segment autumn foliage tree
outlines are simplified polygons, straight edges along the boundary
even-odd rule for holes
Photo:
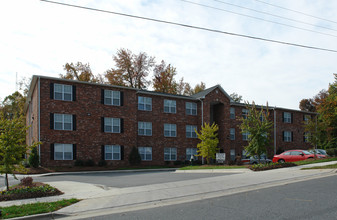
[[[154,91],[160,92],[173,94],[177,94],[177,83],[174,78],[176,74],[176,68],[170,65],[171,64],[166,65],[165,61],[162,60],[160,64],[155,66],[154,71],[154,75],[152,80],[153,84]]]
[[[64,66],[64,70],[67,72],[63,75],[64,74],[60,74],[60,77],[64,79],[68,79],[82,81],[89,82],[93,82],[95,83],[100,81],[98,77],[93,74],[89,63],[86,63],[79,62],[75,63],[66,63]]]

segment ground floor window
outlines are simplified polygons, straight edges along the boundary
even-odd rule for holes
[[[145,161],[151,161],[152,159],[152,147],[138,147],[138,150],[142,160]]]
[[[54,147],[54,160],[73,160],[73,145],[71,144],[55,144]]]
[[[235,149],[231,149],[230,152],[230,157],[231,161],[235,161]]]
[[[292,142],[292,132],[290,131],[284,131],[283,134],[283,138],[284,142]]]
[[[198,155],[197,150],[197,148],[187,148],[186,151],[186,160],[191,160],[191,156],[193,155],[194,156],[194,160],[197,160],[197,153]]]
[[[118,145],[105,145],[105,160],[121,160],[121,147]]]
[[[177,148],[164,148],[164,160],[167,161],[173,161],[177,160]]]

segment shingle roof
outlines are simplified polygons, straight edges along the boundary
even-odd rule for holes
[[[218,85],[211,87],[200,92],[191,96],[192,97],[198,99],[205,97],[207,95],[215,89],[217,88],[232,102],[232,99],[219,84]]]

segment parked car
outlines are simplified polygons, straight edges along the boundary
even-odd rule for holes
[[[316,158],[314,154],[309,152],[310,151],[302,150],[288,150],[290,151],[286,151],[278,155],[274,155],[273,160],[271,160],[275,163],[278,162],[282,163],[287,162],[292,162],[304,160],[312,158]],[[324,158],[327,156],[323,155],[316,155],[317,158]]]
[[[258,156],[256,155],[252,156],[250,158],[244,159],[242,160],[243,164],[257,164],[259,163]],[[260,158],[260,163],[270,163],[273,161],[269,159],[264,155],[261,155]]]
[[[328,156],[326,151],[323,149],[313,149],[315,150],[310,150],[308,151],[314,154],[316,151],[316,154]]]

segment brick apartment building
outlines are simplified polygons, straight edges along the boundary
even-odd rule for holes
[[[33,76],[25,108],[26,112],[26,122],[30,127],[27,133],[27,142],[41,141],[39,148],[40,159],[43,166],[66,166],[73,165],[76,160],[85,160],[92,159],[96,164],[101,160],[105,160],[111,166],[125,166],[129,164],[128,158],[132,147],[137,147],[142,159],[142,165],[159,165],[169,163],[165,161],[182,161],[189,160],[196,152],[198,140],[194,129],[200,130],[202,124],[215,122],[219,127],[218,135],[220,151],[226,153],[226,161],[234,160],[236,153],[244,154],[244,148],[247,144],[247,134],[241,134],[236,117],[244,116],[247,110],[244,104],[233,102],[230,97],[219,84],[192,96],[186,96],[167,94],[125,87],[77,81],[41,76]],[[269,108],[270,120],[274,120],[274,129],[271,135],[273,148],[270,152],[270,157],[277,150],[284,150],[297,148],[306,149],[311,147],[305,135],[303,125],[307,119],[316,116],[312,113],[275,107]]]

